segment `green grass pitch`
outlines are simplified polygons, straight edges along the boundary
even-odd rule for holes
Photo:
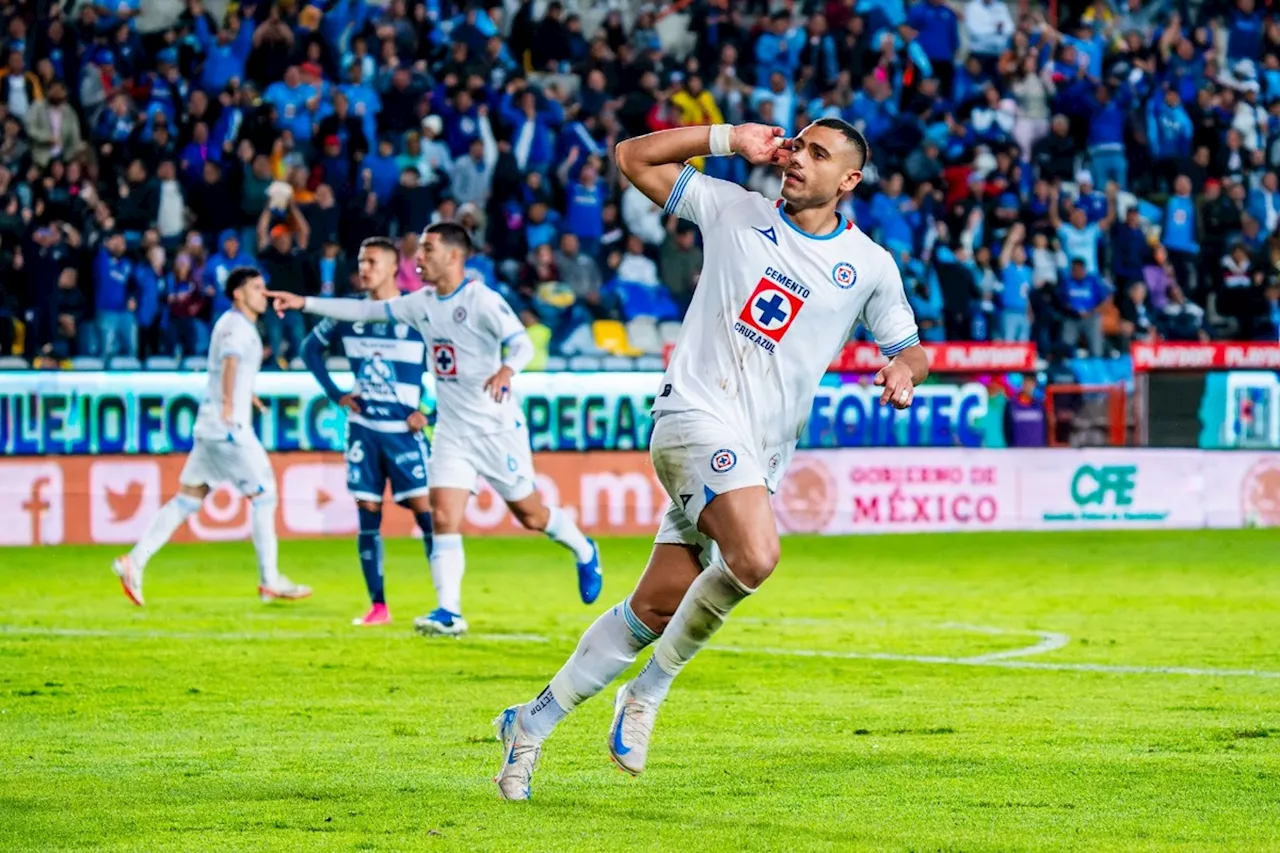
[[[596,607],[581,606],[567,555],[546,541],[469,539],[466,608],[474,635],[461,641],[425,640],[411,634],[412,617],[433,607],[427,568],[416,541],[388,542],[388,589],[395,625],[377,630],[349,626],[365,604],[353,541],[283,543],[282,569],[317,592],[295,605],[263,605],[253,596],[256,574],[249,544],[170,546],[148,568],[146,609],[129,606],[107,564],[115,549],[0,550],[0,851],[701,851],[780,850],[1002,851],[1280,850],[1280,531],[790,538],[779,571],[679,679],[658,722],[647,774],[635,781],[611,767],[604,747],[613,690],[579,708],[546,745],[530,803],[502,803],[491,780],[500,756],[489,722],[505,706],[536,694],[592,619],[630,591],[649,549],[641,539],[603,542],[607,587]]]

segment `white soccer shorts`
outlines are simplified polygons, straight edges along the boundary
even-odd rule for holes
[[[212,488],[224,482],[232,483],[246,498],[275,490],[274,472],[266,452],[255,436],[239,438],[236,443],[196,438],[180,476],[180,483],[185,486],[208,486]]]
[[[650,452],[657,476],[673,502],[664,516],[654,542],[660,544],[691,545],[701,547],[704,567],[715,554],[715,543],[697,530],[697,522],[703,510],[712,499],[725,492],[755,486],[764,486],[772,491],[784,470],[787,453],[780,449],[769,454],[763,465],[757,452],[721,420],[705,413],[691,412],[658,413],[650,439]]]
[[[522,426],[515,429],[483,435],[461,436],[450,435],[437,429],[428,466],[430,488],[464,489],[475,494],[478,476],[483,476],[503,500],[508,502],[521,501],[535,491],[535,474],[527,428]]]

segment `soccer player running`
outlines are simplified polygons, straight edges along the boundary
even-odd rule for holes
[[[426,635],[460,635],[468,629],[461,609],[461,590],[465,564],[461,532],[466,505],[475,489],[478,476],[484,476],[525,528],[540,531],[575,554],[580,600],[591,605],[601,592],[602,578],[598,548],[559,507],[546,507],[537,491],[528,433],[519,404],[512,394],[512,379],[531,359],[535,350],[527,333],[502,296],[480,282],[466,279],[465,264],[472,247],[466,229],[455,223],[442,221],[424,230],[416,259],[422,279],[436,286],[385,302],[307,297],[271,291],[276,311],[301,310],[342,321],[404,323],[417,330],[426,341],[436,385],[437,421],[428,472],[434,532],[430,564],[439,607],[415,622],[415,629]]]
[[[263,407],[252,390],[263,360],[263,345],[256,324],[269,305],[261,272],[244,266],[229,272],[224,290],[234,306],[215,323],[209,352],[207,389],[199,406],[193,431],[194,445],[182,471],[179,492],[160,509],[135,547],[112,564],[126,595],[138,606],[144,605],[142,578],[147,564],[191,514],[196,513],[213,485],[229,481],[250,501],[252,538],[259,563],[259,594],[263,601],[302,599],[312,594],[309,587],[294,583],[277,570],[278,543],[275,525],[277,490],[271,462],[252,428],[252,406]]]
[[[656,400],[650,448],[655,472],[673,502],[660,526],[649,562],[632,595],[601,616],[586,632],[572,656],[537,697],[505,710],[496,721],[505,752],[497,786],[506,799],[526,799],[543,740],[572,709],[602,690],[631,665],[646,646],[655,644],[653,655],[637,677],[619,689],[607,742],[611,758],[622,770],[635,775],[643,771],[657,713],[676,675],[718,630],[734,607],[765,582],[779,561],[780,543],[769,499],[786,470],[824,371],[859,321],[872,332],[890,362],[875,377],[883,402],[907,409],[928,365],[896,265],[891,256],[836,211],[839,200],[858,185],[869,153],[863,134],[841,120],[825,119],[810,125],[790,141],[779,128],[755,124],[669,129],[622,142],[615,148],[618,167],[650,199],[701,228],[706,247],[704,268]],[[784,169],[780,201],[774,202],[734,184],[708,177],[684,163],[695,158],[733,153],[756,165],[772,163]]]
[[[356,502],[359,522],[358,553],[371,604],[369,612],[353,620],[354,625],[371,626],[391,623],[391,616],[386,604],[383,566],[384,554],[380,533],[383,494],[390,480],[393,501],[411,509],[424,536],[425,551],[429,561],[432,549],[432,524],[427,475],[429,448],[424,432],[428,418],[420,410],[426,346],[421,333],[404,323],[389,323],[384,315],[373,323],[340,323],[330,319],[322,320],[303,343],[300,356],[329,398],[347,410],[346,454],[348,489]],[[358,258],[359,287],[375,302],[385,302],[400,295],[396,279],[401,254],[393,241],[384,237],[370,237],[362,243]],[[330,377],[325,360],[325,351],[338,342],[352,369],[356,388],[343,393]]]

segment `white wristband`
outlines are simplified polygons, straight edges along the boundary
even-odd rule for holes
[[[719,157],[733,155],[731,140],[733,126],[729,124],[718,124],[710,126],[709,145],[711,155]]]

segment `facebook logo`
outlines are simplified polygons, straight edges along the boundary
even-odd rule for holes
[[[14,545],[61,544],[64,537],[64,487],[62,469],[55,463],[19,463],[3,465],[3,476],[0,480],[0,516],[7,520],[0,527],[0,545]]]

